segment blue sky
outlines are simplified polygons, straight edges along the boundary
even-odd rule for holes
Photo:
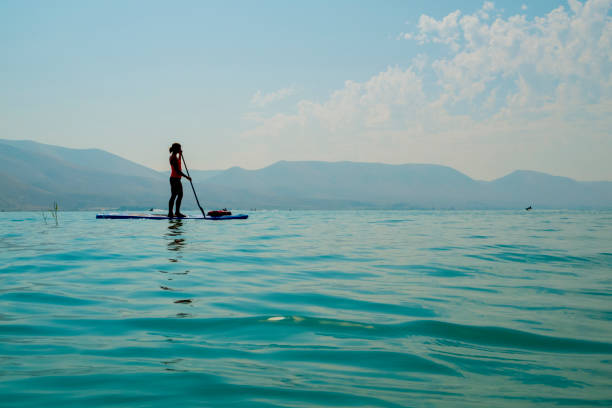
[[[4,1],[0,3],[0,90],[0,138],[25,139],[78,148],[98,147],[159,170],[167,167],[167,146],[176,140],[182,142],[192,168],[220,169],[232,166],[260,168],[279,160],[345,160],[396,163],[424,162],[448,165],[479,179],[493,179],[516,169],[533,169],[580,179],[612,179],[612,119],[612,25],[610,16],[612,0],[564,1],[319,1],[299,2],[114,1],[96,2],[66,1]]]

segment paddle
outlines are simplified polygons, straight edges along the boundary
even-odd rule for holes
[[[192,180],[189,180],[190,184],[196,200],[197,204],[199,208],[202,213],[203,217],[206,218],[205,213],[200,204],[195,190],[193,185]],[[184,156],[181,151],[181,155],[183,163],[187,174],[191,179],[188,168],[185,161]]]

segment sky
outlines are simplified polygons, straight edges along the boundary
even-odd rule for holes
[[[389,163],[430,163],[450,166],[476,179],[491,180],[521,168],[585,180],[612,180],[612,0],[462,1],[438,0],[231,1],[39,1],[3,0],[0,5],[0,138],[29,140],[75,148],[100,148],[160,171],[168,168],[168,148],[174,141],[182,143],[190,169],[262,168],[280,160],[361,161]]]

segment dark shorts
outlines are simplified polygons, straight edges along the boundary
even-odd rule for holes
[[[183,192],[181,180],[180,178],[172,178],[171,176],[170,180],[171,192],[172,195],[182,195]]]

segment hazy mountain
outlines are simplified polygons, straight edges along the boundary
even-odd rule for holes
[[[258,170],[247,170],[236,167],[223,171],[191,171],[201,204],[207,208],[347,209],[352,208],[408,209],[480,209],[522,208],[532,204],[536,208],[612,208],[612,182],[578,182],[574,180],[531,171],[517,171],[491,182],[477,181],[449,167],[424,164],[391,165],[374,163],[330,162],[288,162],[282,161]],[[165,208],[169,197],[168,172],[158,172],[99,149],[71,149],[28,141],[0,140],[0,209],[8,210],[49,208],[56,200],[62,209]],[[189,183],[184,181],[184,209],[196,209]]]
[[[515,207],[527,203],[542,208],[612,208],[612,182],[579,182],[569,178],[549,175],[544,173],[532,171],[519,170],[499,179],[490,182],[487,186],[489,202],[511,207]]]
[[[196,170],[190,169],[190,174],[192,178],[198,181],[202,181],[207,180],[220,174],[224,172],[223,170]],[[168,173],[164,173],[168,178],[170,174],[170,171],[166,172]]]
[[[199,170],[189,169],[190,174],[194,179],[198,181],[202,181],[207,180],[220,174],[224,172],[224,170]],[[169,170],[164,172],[160,172],[165,178],[169,178],[171,171]],[[185,169],[182,170],[185,172]]]
[[[6,140],[0,139],[0,144],[11,146],[25,152],[42,155],[48,159],[54,159],[59,162],[78,168],[104,173],[114,174],[124,176],[128,175],[132,176],[156,179],[158,180],[163,177],[159,172],[135,163],[100,149],[74,149],[51,145],[43,144],[31,141],[25,141]],[[19,156],[13,158],[19,161]]]
[[[532,205],[538,208],[612,208],[612,182],[580,182],[567,178],[530,171],[516,171],[509,175],[491,182],[476,181],[453,169],[445,166],[422,164],[394,165],[371,163],[335,162],[279,162],[263,169],[251,171],[234,168],[208,180],[206,184],[230,184],[233,188],[250,193],[256,192],[283,201],[283,205],[295,208],[385,208],[408,209],[486,209],[521,208]],[[266,206],[275,206],[276,201],[270,200]]]
[[[221,174],[208,180],[207,184],[228,184],[236,188],[252,193],[256,192],[271,197],[288,200],[285,204],[297,208],[376,208],[437,206],[445,208],[450,207],[446,201],[455,195],[455,201],[465,204],[471,200],[459,197],[461,191],[464,196],[478,188],[477,182],[449,167],[420,164],[393,165],[366,163],[340,162],[336,163],[322,162],[286,162],[282,161],[260,170],[249,171],[238,168],[232,168]]]
[[[0,141],[0,177],[2,181],[2,198],[0,202],[3,209],[27,209],[48,208],[54,201],[58,201],[63,209],[79,209],[127,206],[138,206],[156,196],[160,198],[166,195],[161,191],[160,184],[164,177],[157,172],[100,150],[81,150],[61,148],[31,142],[17,143]]]

